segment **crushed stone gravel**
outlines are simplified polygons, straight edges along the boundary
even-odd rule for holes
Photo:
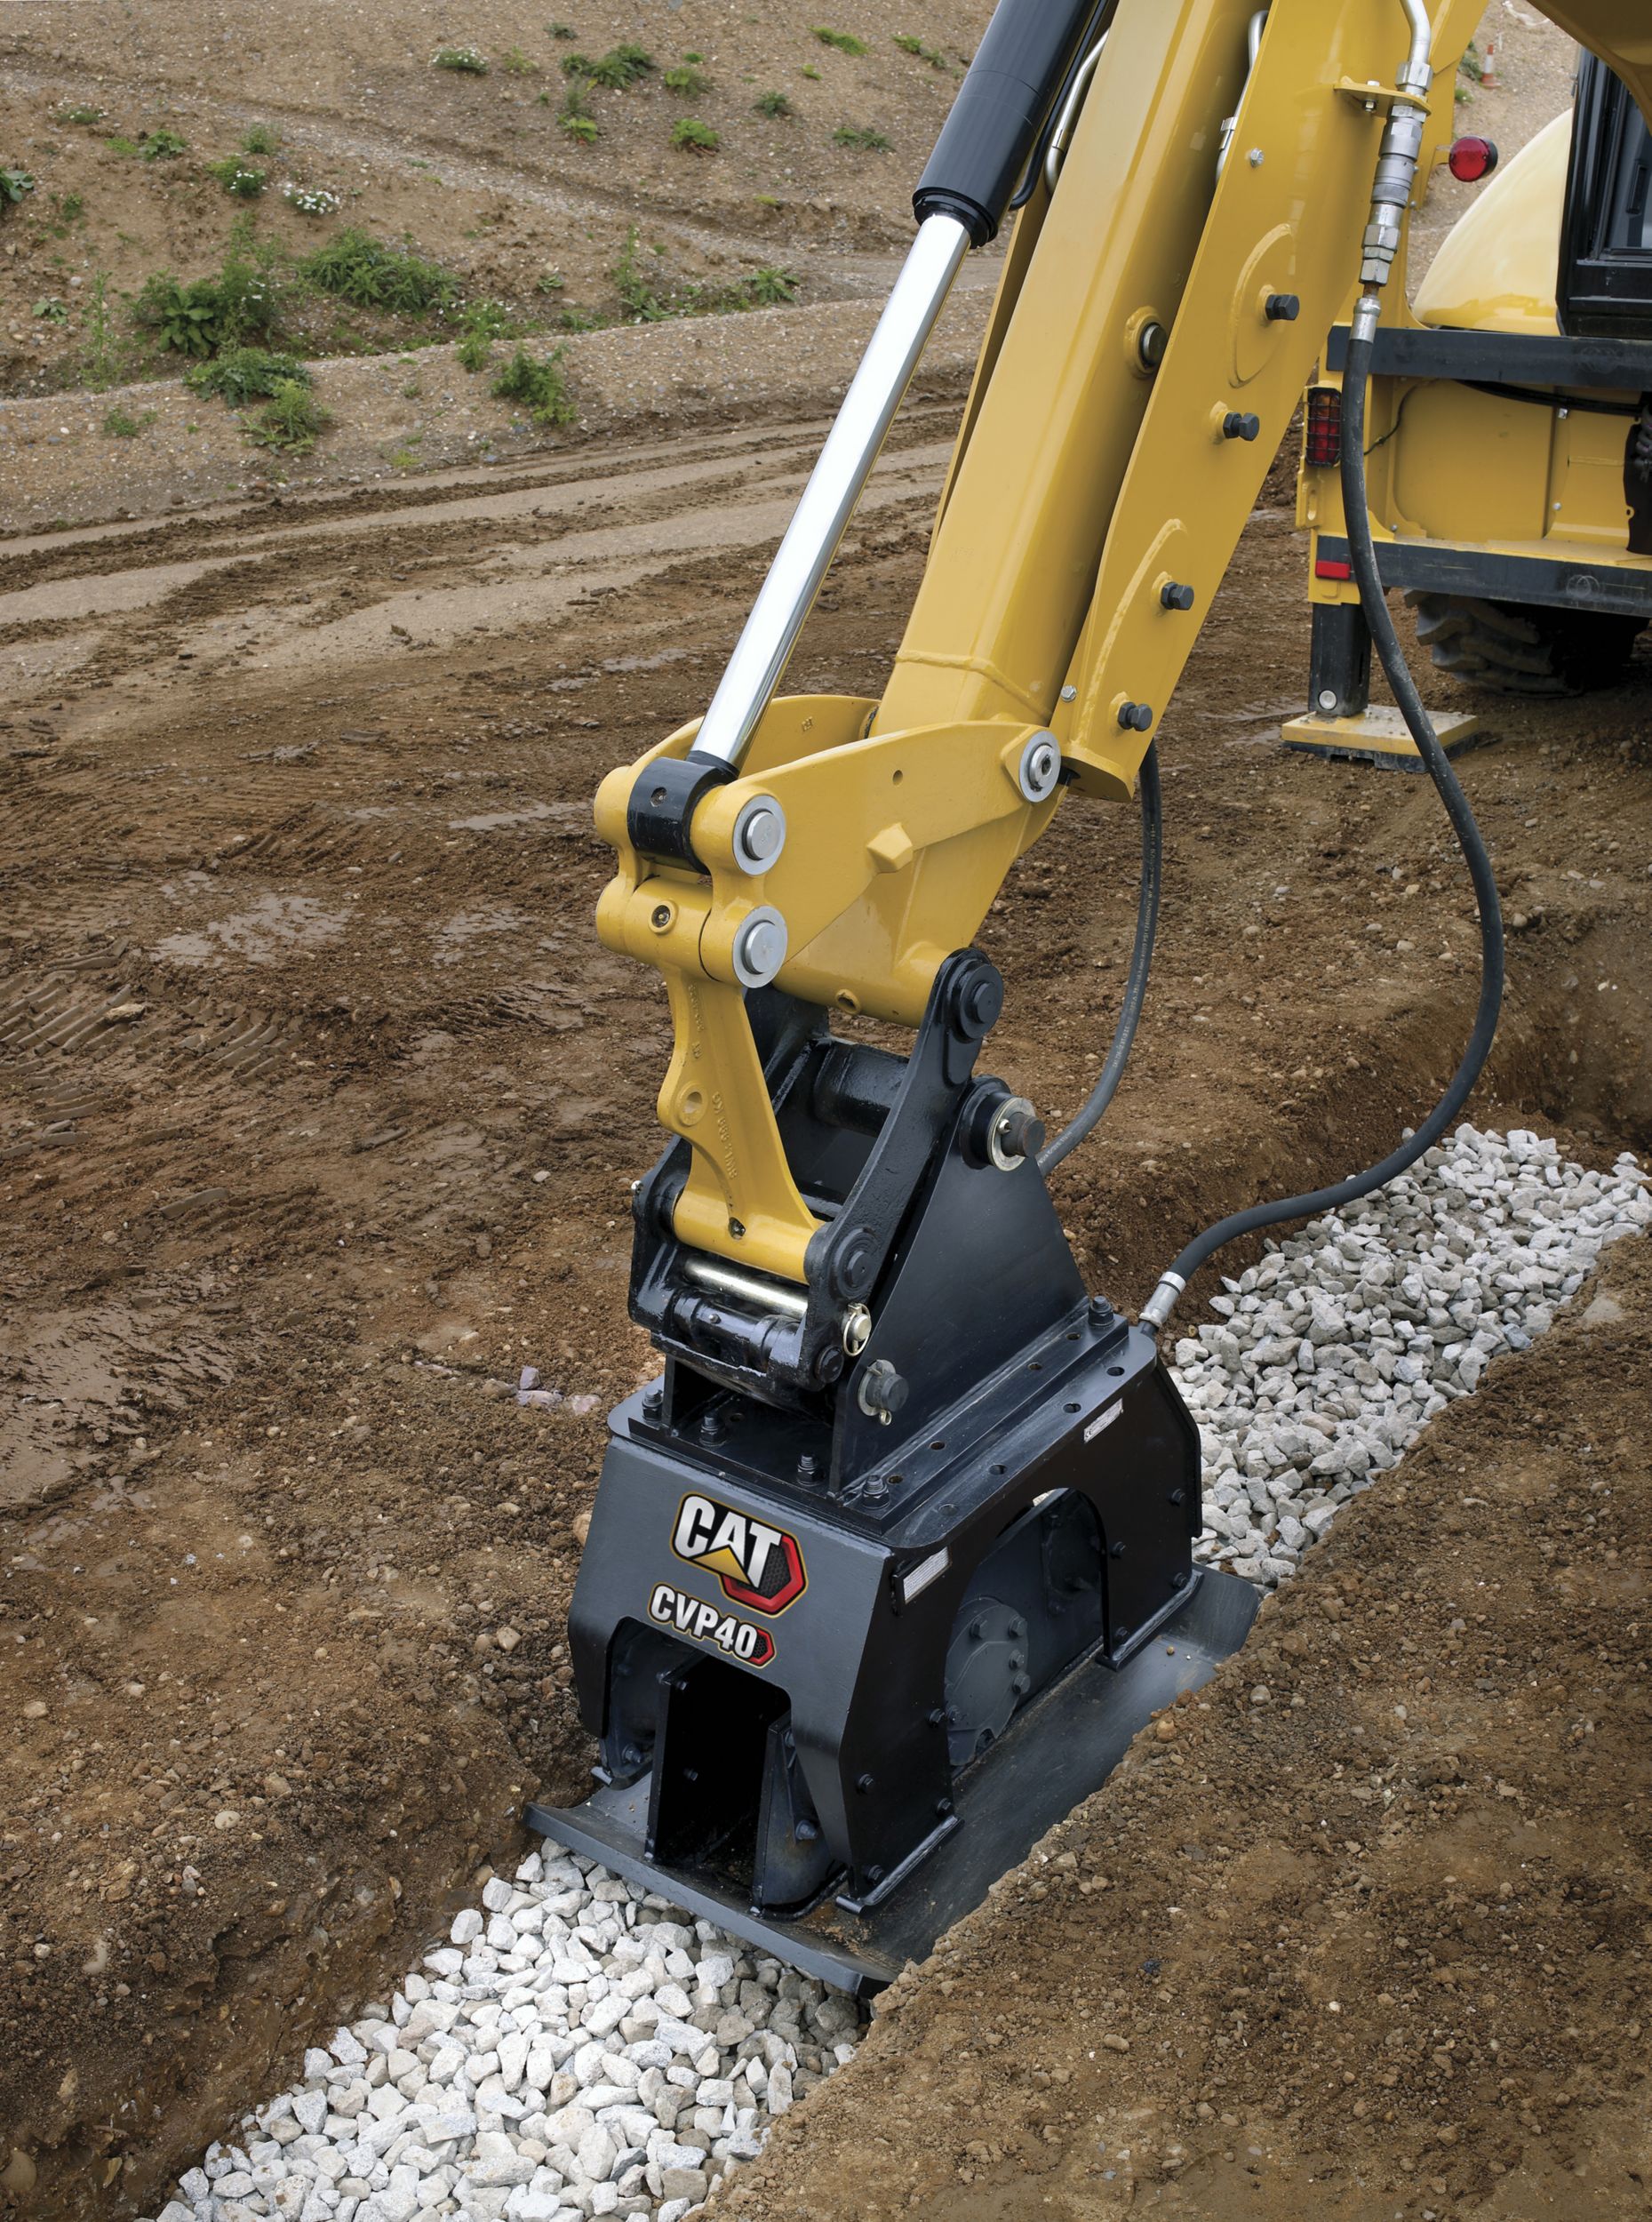
[[[215,2146],[183,2178],[156,2222],[577,2222],[608,2215],[681,2222],[729,2170],[756,2155],[771,2122],[854,2054],[859,2016],[852,2002],[584,1860],[536,1851],[507,1880],[495,1875],[388,2003],[305,2054],[303,2081],[248,2117],[238,2142]],[[1562,1159],[1557,1143],[1528,1131],[1482,1132],[1467,1124],[1380,1195],[1307,1226],[1226,1284],[1210,1320],[1175,1346],[1175,1371],[1203,1435],[1206,1531],[1197,1553],[1268,1588],[1289,1578],[1344,1504],[1396,1463],[1436,1411],[1476,1390],[1498,1355],[1528,1347],[1583,1285],[1605,1244],[1652,1226],[1652,1189],[1632,1155],[1602,1172]]]

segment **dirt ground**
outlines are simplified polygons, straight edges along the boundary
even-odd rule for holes
[[[0,1754],[0,2205],[52,2219],[137,2212],[249,2101],[290,2077],[304,2044],[399,1975],[488,1862],[511,1856],[524,1794],[578,1794],[589,1755],[574,1717],[563,1632],[608,1405],[652,1370],[624,1310],[629,1182],[646,1163],[668,1032],[651,979],[598,948],[590,915],[609,864],[588,821],[596,781],[705,700],[824,427],[754,404],[511,460],[494,470],[312,491],[12,542],[0,587],[0,1700],[11,1733]],[[1177,2197],[1189,2214],[1536,2217],[1639,2212],[1648,2158],[1637,1970],[1646,1921],[1646,1265],[1619,1252],[1606,1283],[1624,1317],[1576,1318],[1491,1384],[1337,1531],[1223,1683],[1070,1824],[1059,1851],[979,1917],[752,2178],[762,2211],[1091,2215]],[[1471,912],[1424,784],[1281,754],[1278,722],[1303,703],[1308,631],[1288,471],[1277,468],[1166,725],[1167,910],[1148,1020],[1106,1136],[1060,1172],[1062,1208],[1093,1283],[1133,1305],[1188,1231],[1235,1201],[1366,1160],[1444,1079],[1472,998]],[[1647,964],[1652,862],[1648,662],[1586,702],[1509,709],[1466,768],[1515,928],[1504,1044],[1476,1115],[1558,1130],[1584,1156],[1652,1139]],[[1056,1117],[1082,1096],[1109,1030],[1133,923],[1135,830],[1125,814],[1069,807],[1010,885],[983,934],[1011,990],[990,1062]],[[874,692],[910,603],[960,396],[942,375],[906,416],[794,674],[801,686]],[[510,1387],[529,1363],[563,1403],[522,1410]]]

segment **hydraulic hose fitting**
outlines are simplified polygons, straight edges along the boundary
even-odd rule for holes
[[[1185,1278],[1171,1269],[1164,1273],[1141,1313],[1138,1323],[1143,1329],[1155,1337],[1168,1321],[1186,1285]]]
[[[1396,75],[1397,99],[1391,111],[1383,137],[1373,189],[1371,214],[1363,236],[1361,282],[1365,289],[1381,289],[1391,275],[1401,244],[1405,213],[1415,183],[1426,121],[1426,100],[1433,77],[1429,60],[1431,34],[1425,0],[1402,0],[1411,33],[1410,51]]]

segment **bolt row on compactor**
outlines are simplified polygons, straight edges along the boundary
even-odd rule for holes
[[[602,784],[595,820],[619,860],[597,911],[602,940],[663,974],[675,1034],[658,1105],[669,1144],[636,1191],[630,1309],[664,1358],[659,1377],[617,1410],[571,1617],[577,1690],[602,1754],[595,1792],[576,1809],[530,1808],[531,1825],[824,1978],[861,1994],[889,1981],[1104,1778],[1145,1720],[1239,1647],[1255,1611],[1250,1587],[1193,1563],[1201,1515],[1199,1435],[1158,1349],[1158,1334],[1193,1273],[1235,1235],[1352,1201],[1415,1161],[1458,1112],[1491,1044],[1502,983],[1501,928],[1484,843],[1394,640],[1367,492],[1368,406],[1415,197],[1452,124],[1453,76],[1480,1],[1313,0],[1002,0],[915,193],[916,239],[706,713]],[[1157,908],[1161,814],[1154,732],[1305,385],[1334,362],[1339,394],[1341,526],[1353,597],[1460,845],[1480,910],[1484,976],[1472,1033],[1452,1085],[1399,1151],[1347,1182],[1234,1215],[1188,1243],[1134,1322],[1084,1286],[1046,1188],[1050,1169],[1096,1125],[1122,1070],[1145,986]],[[1135,802],[1143,825],[1138,931],[1114,1038],[1092,1098],[1052,1140],[1030,1104],[981,1068],[1005,988],[972,939],[1008,871],[1064,806]],[[915,606],[880,699],[778,693],[791,651],[954,277],[1014,213],[1000,285]],[[1652,94],[1652,12],[1642,0],[1546,0],[1643,108]],[[1543,382],[1591,384],[1551,348]]]

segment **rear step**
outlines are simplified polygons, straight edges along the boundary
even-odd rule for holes
[[[890,1984],[907,1962],[922,1960],[943,1932],[984,1900],[993,1882],[1021,1863],[1041,1836],[1104,1783],[1143,1726],[1177,1696],[1201,1687],[1246,1639],[1260,1603],[1255,1587],[1237,1577],[1209,1571],[1195,1578],[1185,1603],[1127,1663],[1115,1668],[1099,1652],[1081,1663],[1018,1714],[1008,1730],[954,1780],[955,1826],[916,1853],[906,1874],[892,1875],[876,1902],[856,1910],[829,1890],[805,1914],[789,1917],[762,1914],[718,1873],[647,1858],[651,1771],[626,1785],[604,1786],[575,1809],[530,1804],[525,1816],[529,1827],[792,1965],[802,1972],[857,1996],[869,1996]]]

